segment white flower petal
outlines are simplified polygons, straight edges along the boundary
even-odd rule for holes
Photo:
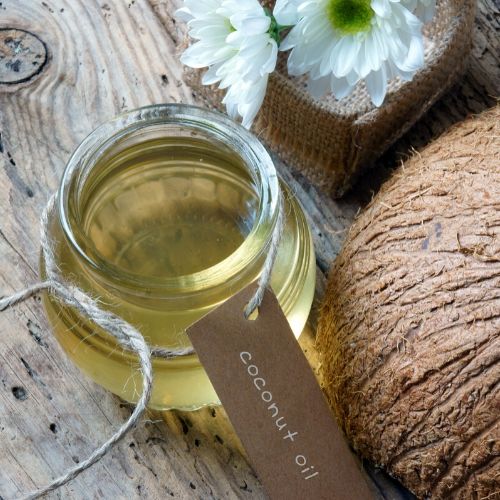
[[[336,78],[332,74],[330,84],[332,92],[336,98],[340,100],[345,97],[351,93],[354,87],[348,80],[347,78]]]
[[[281,41],[280,46],[280,51],[287,51],[295,47],[300,39],[300,30],[295,30],[297,29],[293,28],[292,29],[285,38]]]
[[[215,63],[213,55],[213,51],[201,42],[197,42],[197,43],[187,48],[181,56],[180,60],[184,64],[190,67],[195,68],[200,68],[208,66]]]
[[[223,101],[226,106],[226,110],[228,115],[234,120],[237,120],[238,116],[238,105],[237,101],[229,100],[229,99],[225,102]]]
[[[225,17],[230,17],[231,14],[236,12],[243,11],[247,12],[251,14],[257,10],[262,8],[258,0],[222,0],[221,5],[221,9],[224,9],[228,12]],[[195,0],[199,2],[204,0]]]
[[[419,1],[417,0],[402,0],[401,2],[410,12],[414,12],[418,5]]]
[[[381,66],[383,61],[381,53],[377,49],[375,30],[372,30],[368,35],[366,40],[364,44],[365,52],[365,56],[367,64],[371,71],[377,71]]]
[[[385,98],[386,93],[387,89],[387,81],[385,67],[383,64],[378,71],[373,71],[368,74],[365,78],[365,83],[373,104],[378,107],[382,104]]]
[[[224,43],[227,36],[225,32],[221,32],[220,28],[218,26],[208,25],[201,28],[191,35],[194,38],[202,40],[205,39],[210,39],[213,44],[215,42],[220,44]]]
[[[265,97],[267,86],[267,82],[268,78],[267,75],[262,80],[257,87],[258,92],[254,99],[239,106],[238,110],[242,118],[242,125],[246,128],[250,128],[255,118],[261,107]]]
[[[310,79],[308,82],[308,89],[313,97],[320,98],[324,96],[330,87],[330,76],[322,77],[316,79]]]
[[[301,3],[300,0],[277,0],[273,11],[273,15],[278,23],[283,26],[290,26],[294,25],[298,22],[299,18],[298,7]]]
[[[244,12],[238,12],[230,17],[231,24],[233,25],[236,30],[247,36],[259,34],[267,32],[270,26],[271,19],[263,11],[263,15],[255,16],[249,16]]]
[[[262,76],[267,73],[272,73],[276,67],[278,51],[278,47],[276,41],[271,39],[270,42],[270,50],[268,55],[268,59],[263,64],[260,72]]]
[[[434,0],[401,0],[401,2],[404,6],[424,23],[431,21],[435,13],[436,1]]]
[[[240,31],[233,31],[226,36],[225,42],[229,45],[230,45],[236,49],[240,48],[244,41],[247,37]]]
[[[344,36],[337,45],[335,55],[335,59],[332,63],[332,72],[337,77],[342,77],[347,75],[351,71],[360,48],[361,44],[355,37],[349,36]]]
[[[407,9],[398,3],[395,7],[400,15],[404,16],[405,22],[405,27],[411,32],[415,34],[420,33],[422,27],[422,23],[418,17],[413,14]]]
[[[349,84],[353,87],[356,85],[361,78],[360,77],[355,71],[351,71],[350,73],[346,75],[346,79]]]
[[[241,57],[250,61],[260,52],[266,48],[272,40],[267,34],[265,35],[260,35],[252,37],[246,37],[241,41],[239,53]]]
[[[250,128],[264,100],[267,87],[268,77],[267,75],[256,82],[240,82],[229,90],[223,100],[227,110],[228,114],[234,118],[239,114],[242,118],[242,125],[247,128]]]
[[[185,6],[191,13],[195,18],[201,17],[208,14],[218,8],[221,4],[221,0],[202,0],[204,1],[196,0],[185,0]]]
[[[202,84],[205,85],[211,85],[216,83],[220,81],[222,77],[217,74],[217,73],[220,67],[220,64],[214,64],[206,71],[202,78]]]
[[[388,17],[389,16],[391,12],[391,8],[389,0],[371,0],[370,6],[378,16],[384,17]]]
[[[408,53],[406,58],[404,62],[400,64],[396,61],[397,67],[403,71],[410,72],[414,72],[423,67],[424,63],[424,52],[423,41],[421,37],[412,37]]]

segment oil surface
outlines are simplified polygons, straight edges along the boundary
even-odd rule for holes
[[[248,178],[233,157],[210,151],[209,146],[194,140],[186,140],[182,144],[167,139],[153,141],[130,148],[123,155],[123,162],[117,170],[116,163],[121,159],[115,157],[107,164],[103,162],[102,169],[115,169],[114,175],[103,180],[98,188],[89,193],[84,216],[84,229],[103,258],[123,270],[144,277],[169,278],[196,273],[217,264],[235,251],[250,231],[254,220],[256,197],[243,180]]]

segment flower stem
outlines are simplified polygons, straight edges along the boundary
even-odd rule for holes
[[[264,8],[265,13],[271,20],[270,26],[268,32],[271,37],[275,40],[279,47],[281,40],[281,33],[291,28],[291,25],[281,25],[279,24],[269,8]]]

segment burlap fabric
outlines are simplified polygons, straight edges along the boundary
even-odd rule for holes
[[[425,27],[425,67],[415,75],[411,82],[391,81],[385,103],[379,108],[373,107],[363,83],[359,84],[350,96],[338,102],[331,96],[316,100],[306,91],[305,78],[293,78],[288,75],[286,69],[286,53],[281,55],[277,70],[270,79],[266,98],[254,126],[255,133],[286,162],[304,174],[312,183],[335,196],[340,196],[349,188],[360,171],[375,161],[388,147],[417,121],[463,72],[471,45],[471,35],[475,10],[475,0],[437,0],[437,11],[432,23]],[[224,94],[214,86],[209,87],[201,85],[201,78],[205,70],[194,70],[187,68],[185,74],[187,82],[208,106],[223,109],[221,102]],[[266,5],[271,6],[275,2],[267,1]]]

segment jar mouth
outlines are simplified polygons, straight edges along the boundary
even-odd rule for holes
[[[130,291],[135,295],[176,294],[196,293],[239,278],[241,274],[255,268],[264,258],[276,221],[279,194],[279,183],[274,165],[267,151],[257,138],[245,129],[220,113],[182,104],[163,104],[144,107],[124,113],[98,127],[83,141],[71,157],[64,172],[58,194],[58,213],[62,229],[70,247],[83,267],[108,285]],[[145,275],[127,270],[107,259],[99,252],[84,227],[85,188],[92,182],[96,183],[96,171],[104,158],[111,155],[122,144],[128,141],[140,146],[149,133],[159,137],[163,134],[173,137],[197,137],[217,147],[227,150],[237,157],[251,184],[256,200],[252,226],[240,244],[224,258],[203,269],[169,277]]]

